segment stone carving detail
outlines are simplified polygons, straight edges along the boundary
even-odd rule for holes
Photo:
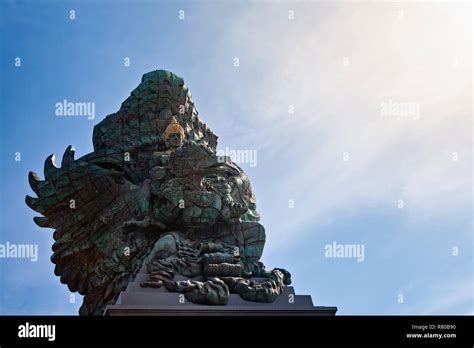
[[[59,169],[55,164],[54,154],[45,160],[43,181],[37,174],[30,172],[29,183],[37,198],[26,196],[27,205],[44,216],[33,218],[38,226],[55,228],[52,261],[56,265],[55,273],[70,290],[85,295],[80,315],[100,315],[107,304],[113,304],[119,295],[134,278],[141,266],[145,264],[149,275],[141,286],[155,288],[164,287],[169,291],[183,293],[188,301],[201,304],[226,305],[231,292],[249,301],[272,302],[291,281],[290,273],[282,269],[267,271],[260,260],[265,245],[265,229],[259,222],[255,198],[248,177],[230,158],[216,156],[217,137],[198,117],[198,112],[182,79],[169,72],[158,70],[144,75],[140,84],[125,101],[118,112],[108,116],[94,128],[93,138],[94,152],[75,160],[72,145],[65,150]],[[188,280],[175,280],[176,275],[186,276]]]

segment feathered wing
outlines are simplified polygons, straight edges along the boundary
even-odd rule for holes
[[[73,292],[77,291],[84,296],[84,302],[80,309],[80,315],[100,315],[107,304],[115,303],[120,291],[124,290],[141,266],[142,262],[157,238],[147,235],[128,232],[122,228],[122,224],[133,217],[143,196],[142,189],[125,179],[118,172],[79,160],[74,160],[74,148],[68,147],[62,161],[61,168],[55,167],[53,154],[46,159],[44,168],[45,180],[43,181],[32,171],[29,175],[30,185],[39,198],[26,196],[26,203],[34,210],[40,213],[45,217],[35,217],[34,221],[41,227],[55,228],[52,261],[56,265],[55,273],[60,279]]]

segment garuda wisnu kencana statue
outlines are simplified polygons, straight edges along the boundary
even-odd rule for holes
[[[148,278],[140,285],[154,288],[165,287],[168,291],[182,293],[188,301],[200,304],[225,305],[231,292],[249,301],[272,302],[291,281],[289,272],[278,268],[268,272],[260,260],[265,242],[265,229],[259,222],[255,198],[248,178],[241,168],[229,158],[216,155],[217,137],[198,117],[198,113],[183,79],[167,71],[157,70],[144,75],[140,84],[123,103],[118,112],[108,116],[95,127],[93,133],[94,152],[75,160],[73,146],[67,147],[58,169],[54,155],[47,157],[44,167],[44,181],[36,173],[30,172],[29,183],[37,198],[26,196],[27,205],[44,216],[33,218],[37,225],[55,229],[52,260],[55,265],[55,273],[70,290],[85,295],[80,311],[80,315],[101,315],[108,304],[113,304],[142,267],[146,267]],[[264,279],[256,283],[251,277]]]

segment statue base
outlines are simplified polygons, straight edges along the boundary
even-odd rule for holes
[[[273,303],[262,303],[245,301],[237,294],[231,294],[227,305],[218,306],[195,304],[186,300],[183,294],[170,292],[165,287],[157,288],[141,287],[141,283],[146,280],[148,275],[143,266],[133,282],[129,283],[126,290],[120,293],[116,304],[107,306],[103,315],[116,316],[250,316],[335,316],[338,307],[314,306],[310,295],[296,295],[292,286],[285,287],[283,292]],[[177,280],[190,279],[182,276],[175,276]],[[256,281],[262,281],[262,278],[252,278]]]

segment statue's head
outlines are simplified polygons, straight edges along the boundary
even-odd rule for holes
[[[175,150],[179,148],[183,145],[184,137],[184,131],[183,127],[179,124],[173,115],[169,124],[166,128],[164,133],[165,141],[166,145],[168,149]]]

